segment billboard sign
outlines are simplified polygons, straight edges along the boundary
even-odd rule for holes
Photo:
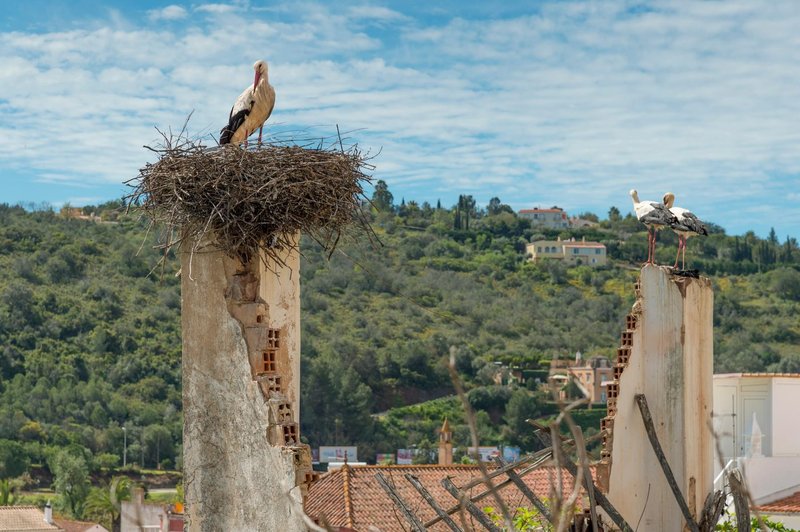
[[[357,462],[357,446],[319,446],[319,461],[323,463],[336,462]]]
[[[482,446],[477,448],[477,453],[474,447],[469,447],[468,452],[469,456],[474,458],[477,456],[481,462],[492,462],[495,456],[501,456],[500,450],[494,446]]]
[[[411,465],[413,462],[413,457],[414,453],[412,449],[397,449],[397,465]]]

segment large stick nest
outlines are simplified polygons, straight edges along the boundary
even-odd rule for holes
[[[260,249],[273,259],[280,260],[278,250],[299,245],[294,235],[299,231],[309,235],[332,252],[343,231],[355,223],[370,231],[362,210],[365,201],[363,185],[372,179],[367,173],[374,169],[355,144],[345,149],[340,137],[328,146],[318,138],[314,147],[297,145],[294,141],[280,141],[244,149],[233,145],[206,147],[199,141],[188,139],[182,132],[177,136],[163,134],[163,145],[147,148],[158,154],[158,161],[141,168],[138,176],[126,183],[135,190],[127,196],[128,204],[141,208],[153,224],[166,226],[165,238],[161,245],[166,249],[183,242],[189,242],[193,251],[210,236],[215,246],[229,255],[247,261]]]

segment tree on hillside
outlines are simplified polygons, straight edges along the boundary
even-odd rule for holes
[[[9,479],[17,477],[28,471],[29,461],[24,448],[19,442],[8,440],[0,440],[0,479]]]
[[[487,206],[487,214],[490,216],[498,215],[504,212],[509,213],[513,213],[513,209],[509,206],[502,203],[498,197],[492,197]]]
[[[771,288],[782,298],[794,301],[800,301],[800,272],[791,268],[779,268],[769,273],[771,280]]]
[[[470,195],[459,195],[458,203],[456,209],[456,215],[454,223],[454,229],[461,229],[469,231],[470,227],[470,218],[474,219],[477,214],[475,210],[476,204],[476,200]]]
[[[49,466],[55,478],[53,487],[62,500],[63,505],[73,517],[80,519],[83,515],[84,506],[90,487],[88,465],[85,458],[71,448],[66,448],[56,453],[51,460]]]
[[[613,206],[609,209],[608,216],[608,220],[613,223],[616,223],[622,220],[621,216],[620,211],[617,207]]]
[[[175,452],[170,431],[162,425],[158,424],[153,424],[144,428],[142,437],[146,462],[154,464],[159,469],[164,461],[171,464],[175,456]]]
[[[536,395],[524,389],[518,389],[513,392],[506,406],[505,418],[507,425],[504,436],[511,444],[520,446],[524,451],[530,451],[536,448],[538,441],[535,436],[533,427],[526,420],[535,419],[541,415],[542,402]]]
[[[774,227],[771,227],[768,237],[768,240],[770,244],[774,245],[778,245],[779,243],[777,235],[775,230]]]
[[[389,191],[387,183],[382,180],[378,180],[371,200],[374,207],[380,212],[391,212],[393,207],[393,194]]]
[[[16,501],[16,497],[13,492],[19,488],[19,482],[15,478],[20,476],[28,470],[29,464],[29,460],[26,452],[22,445],[16,441],[4,440],[0,440],[0,506],[13,505]]]

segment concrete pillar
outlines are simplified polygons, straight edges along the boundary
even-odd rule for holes
[[[306,473],[310,472],[310,452],[298,441],[299,361],[299,260],[297,251],[286,252],[281,265],[255,257],[246,265],[207,245],[192,253],[184,249],[181,256],[182,288],[184,446],[183,453],[187,531],[300,531],[305,529],[300,512]]]
[[[608,387],[609,415],[603,425],[611,431],[603,452],[606,468],[601,468],[600,484],[606,484],[609,499],[633,528],[641,520],[639,530],[681,531],[685,522],[649,441],[634,396],[641,393],[646,396],[660,443],[690,510],[698,521],[706,496],[713,490],[713,438],[709,429],[712,411],[713,345],[713,294],[710,281],[705,278],[696,279],[672,276],[667,268],[647,266],[642,269],[637,287],[637,300],[623,336],[615,370],[616,380]]]

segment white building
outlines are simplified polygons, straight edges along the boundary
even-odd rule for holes
[[[534,208],[532,209],[523,209],[518,212],[518,217],[530,220],[532,226],[539,226],[551,229],[561,229],[569,227],[569,218],[567,213],[561,208],[555,206],[549,209]]]
[[[714,427],[719,439],[723,462],[727,464],[732,460],[743,469],[749,489],[757,506],[766,505],[792,496],[800,490],[800,380],[800,374],[735,373],[714,375],[713,387],[714,409]],[[790,526],[800,526],[800,512],[792,518],[775,514],[774,518]],[[720,471],[719,459],[714,466]]]
[[[585,240],[577,241],[573,238],[569,240],[563,240],[559,239],[553,241],[549,240],[540,240],[527,244],[526,249],[531,261],[537,262],[543,259],[556,259],[563,260],[571,265],[582,264],[592,266],[601,266],[607,264],[607,256],[605,244]]]

